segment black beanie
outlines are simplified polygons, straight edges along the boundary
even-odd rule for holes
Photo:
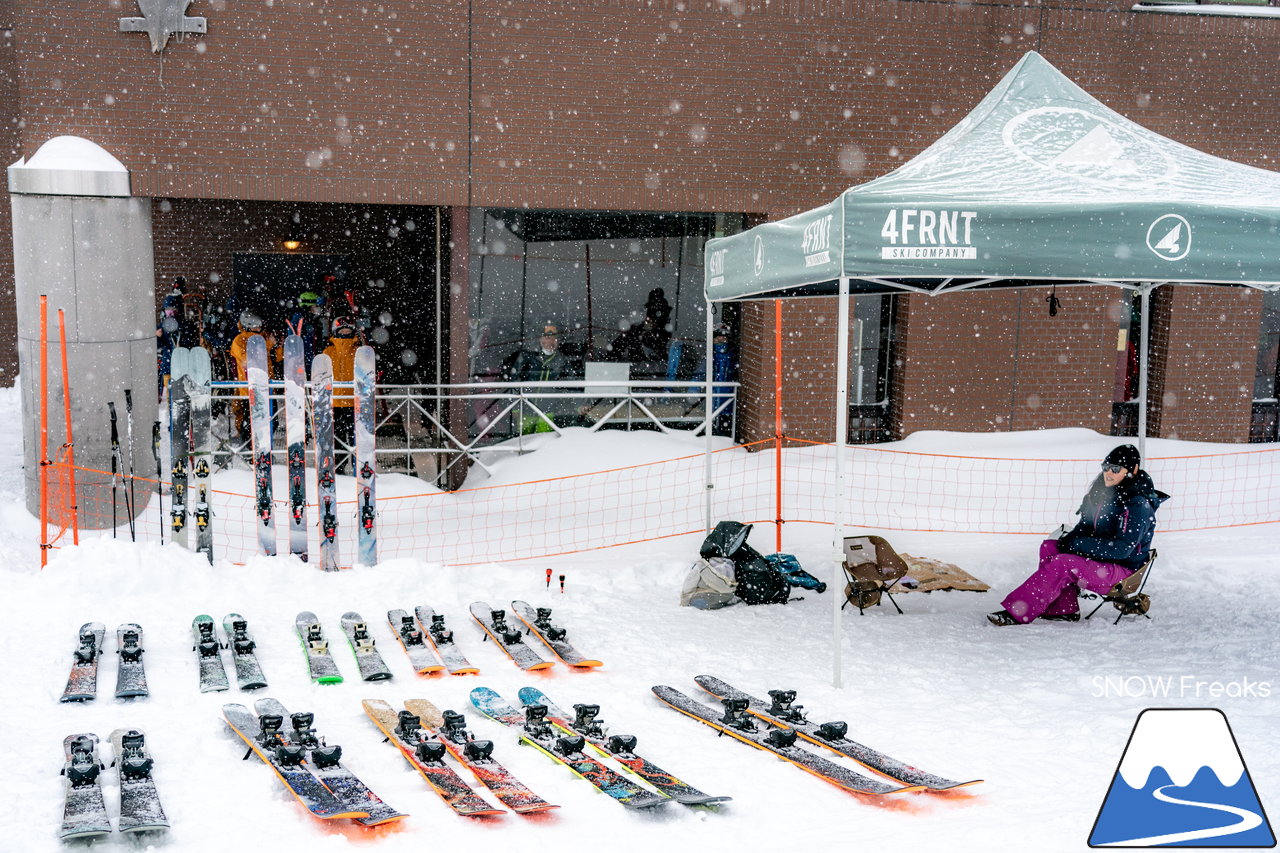
[[[1113,464],[1120,465],[1127,469],[1132,470],[1139,466],[1141,459],[1138,449],[1129,443],[1115,447],[1105,458],[1104,464]]]

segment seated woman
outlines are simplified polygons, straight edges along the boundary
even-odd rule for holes
[[[1148,474],[1140,469],[1140,453],[1132,444],[1114,448],[1102,463],[1102,472],[1089,489],[1079,509],[1080,521],[1073,529],[1056,539],[1046,539],[1041,546],[1038,570],[1003,600],[1003,609],[986,616],[996,626],[1026,624],[1038,618],[1062,621],[1079,621],[1077,594],[1083,588],[1102,595],[1142,566],[1147,558],[1155,527],[1155,512],[1169,496],[1157,490]]]

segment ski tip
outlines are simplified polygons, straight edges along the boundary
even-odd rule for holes
[[[464,675],[480,675],[480,669],[473,667],[467,667],[451,671],[450,674],[455,676]]]

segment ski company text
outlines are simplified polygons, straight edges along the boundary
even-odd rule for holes
[[[881,258],[915,260],[944,259],[976,259],[976,248],[972,243],[971,226],[977,215],[976,211],[894,208],[888,212],[880,234],[890,245],[881,246]]]
[[[805,226],[803,234],[802,251],[805,258],[805,267],[811,267],[830,263],[830,240],[833,215],[827,214]]]
[[[724,282],[724,273],[725,257],[727,253],[728,249],[720,249],[710,252],[707,259],[708,271],[711,277],[708,284],[713,287],[722,285]]]
[[[1247,677],[1233,680],[1205,680],[1192,675],[1172,676],[1137,675],[1121,676],[1098,676],[1091,677],[1091,693],[1094,698],[1193,698],[1197,699],[1236,698],[1268,698],[1272,695],[1271,682],[1253,680]]]

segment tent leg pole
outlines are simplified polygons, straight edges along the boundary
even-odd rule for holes
[[[833,568],[830,587],[832,592],[833,670],[833,687],[842,688],[841,604],[843,585],[843,545],[848,487],[846,482],[845,463],[848,426],[849,320],[849,277],[841,277],[839,283],[838,312],[838,347],[835,439],[836,443],[836,510],[834,516]]]
[[[1144,285],[1140,293],[1140,348],[1139,399],[1138,422],[1138,439],[1140,457],[1145,468],[1147,463],[1146,449],[1148,402],[1149,355],[1150,331],[1150,299],[1151,285]]]
[[[712,458],[714,444],[713,425],[713,330],[714,322],[712,302],[708,300],[705,304],[706,309],[705,318],[705,412],[704,428],[706,445],[704,466],[706,530],[709,535],[713,527],[713,498],[714,488]]]

